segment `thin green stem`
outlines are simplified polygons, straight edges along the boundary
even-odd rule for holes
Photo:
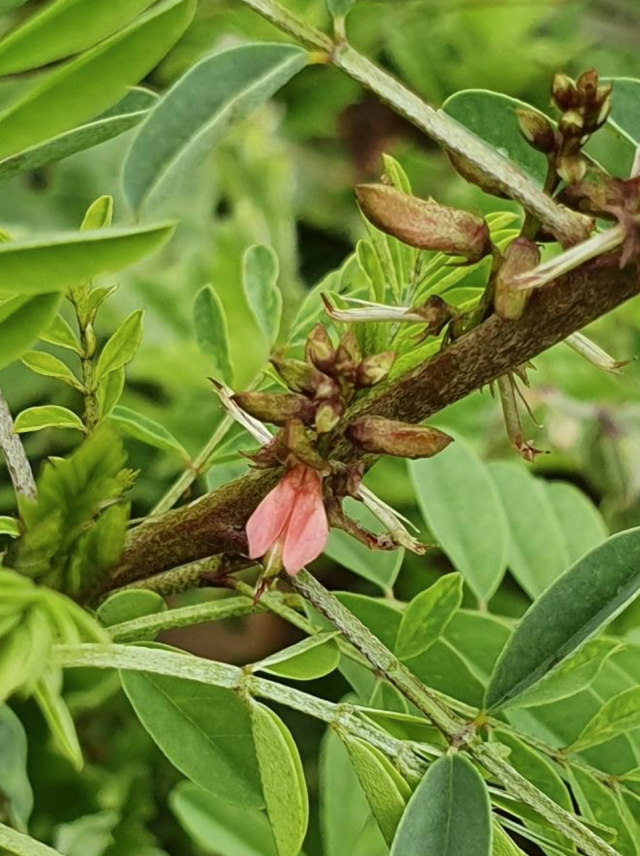
[[[251,599],[243,597],[230,597],[190,606],[168,610],[164,612],[140,617],[107,628],[114,642],[129,642],[145,639],[164,631],[232,618],[242,617],[254,612],[264,612],[267,608],[258,604],[254,607]]]
[[[20,438],[14,431],[14,425],[10,409],[0,391],[0,451],[4,459],[17,497],[32,500],[36,498],[36,485],[31,467]]]
[[[162,498],[158,502],[152,510],[150,516],[159,515],[171,509],[180,498],[189,488],[195,480],[205,473],[211,455],[223,439],[233,423],[231,417],[225,415],[208,441],[188,468],[182,472]]]
[[[527,211],[531,211],[564,244],[571,245],[586,238],[591,228],[591,221],[583,215],[559,205],[534,184],[521,170],[448,115],[431,107],[395,78],[374,64],[344,41],[338,44],[331,43],[326,36],[292,15],[275,0],[240,0],[305,46],[329,52],[330,62],[377,96],[382,101],[421,130],[445,149],[464,159],[470,169],[483,178],[485,184],[521,203]]]
[[[183,653],[124,645],[83,644],[78,646],[62,645],[56,647],[55,651],[59,664],[65,668],[80,668],[87,667],[145,672],[207,684],[263,698],[313,717],[366,741],[380,750],[397,763],[404,775],[411,779],[419,778],[426,771],[427,763],[424,754],[440,754],[438,747],[428,747],[420,751],[421,744],[413,744],[397,739],[362,718],[357,707],[346,704],[336,704],[305,693],[295,688],[251,674],[249,668],[214,662]]]
[[[584,826],[578,818],[561,807],[516,771],[492,745],[473,739],[474,731],[442,703],[438,697],[407,669],[383,643],[308,572],[304,570],[290,580],[292,587],[307,600],[338,629],[366,659],[377,673],[382,676],[434,723],[451,744],[467,750],[510,794],[528,805],[549,820],[559,832],[582,849],[589,856],[620,856],[617,851]]]

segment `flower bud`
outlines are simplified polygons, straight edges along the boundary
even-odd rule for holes
[[[597,93],[598,85],[598,72],[594,69],[590,69],[580,74],[576,81],[576,88],[583,99],[585,104],[594,101]]]
[[[294,455],[298,462],[306,465],[321,472],[328,473],[328,462],[320,455],[315,447],[311,442],[304,425],[300,420],[295,418],[287,421],[283,433],[282,443],[285,448],[290,454]]]
[[[351,329],[342,338],[337,349],[333,369],[335,374],[340,375],[349,380],[355,381],[357,368],[362,360],[362,356],[355,333]]]
[[[328,376],[318,370],[313,364],[300,360],[272,357],[271,362],[275,369],[290,389],[320,398],[326,398],[337,394],[338,390],[336,383]]]
[[[559,123],[559,130],[566,136],[580,137],[583,133],[584,129],[584,119],[580,112],[572,109],[567,111],[563,114]]]
[[[441,451],[452,442],[453,438],[438,429],[391,420],[375,416],[366,416],[356,420],[348,426],[347,435],[351,441],[365,451],[413,459],[430,457]]]
[[[251,416],[261,421],[283,426],[288,419],[296,417],[306,424],[310,424],[313,420],[315,413],[315,405],[304,396],[295,393],[275,394],[260,392],[242,392],[234,395],[233,400],[239,407]]]
[[[563,180],[569,184],[577,183],[583,179],[586,173],[587,167],[586,163],[583,158],[578,155],[571,155],[558,158],[556,166],[558,173]]]
[[[308,335],[306,345],[306,353],[307,359],[311,362],[321,371],[326,372],[331,369],[335,360],[335,352],[330,338],[326,329],[322,323],[318,323],[313,328]]]
[[[443,298],[438,295],[431,295],[424,303],[412,308],[411,312],[419,314],[427,326],[427,335],[438,335],[449,321],[458,316],[458,312],[449,305]]]
[[[528,299],[528,293],[518,289],[515,284],[514,278],[536,267],[540,261],[540,253],[536,243],[526,238],[520,237],[512,241],[505,251],[503,263],[496,278],[494,300],[494,307],[497,315],[504,320],[515,320],[521,316]]]
[[[356,386],[361,387],[370,387],[382,381],[389,373],[392,367],[396,357],[395,351],[388,351],[370,356],[361,361],[357,368],[356,377]]]
[[[323,400],[317,407],[315,419],[315,429],[318,434],[322,434],[327,433],[335,428],[339,422],[344,412],[344,406],[339,400]]]
[[[552,98],[557,108],[561,111],[568,110],[576,104],[578,100],[578,95],[576,87],[572,79],[564,74],[558,73],[554,75],[552,82]]]
[[[488,174],[466,159],[458,154],[450,150],[446,152],[448,158],[452,166],[465,181],[478,187],[488,194],[505,199],[510,198],[506,192],[504,184],[496,179],[491,178]]]
[[[484,255],[489,245],[489,230],[483,220],[468,212],[441,205],[432,200],[422,200],[403,193],[390,186],[373,184],[357,186],[356,193],[359,204],[367,219],[384,232],[417,249],[436,250],[455,255],[463,256],[470,260],[476,261]]]
[[[529,144],[535,149],[545,154],[552,154],[555,149],[555,132],[548,118],[541,113],[529,110],[519,109],[515,111],[519,124],[521,132]]]

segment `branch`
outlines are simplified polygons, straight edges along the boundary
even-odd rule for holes
[[[487,185],[519,202],[565,245],[576,244],[587,237],[592,227],[591,219],[557,203],[532,182],[517,166],[500,155],[480,138],[445,113],[433,108],[391,75],[377,66],[345,42],[335,44],[325,35],[296,17],[273,0],[239,0],[305,46],[328,53],[327,60],[355,80],[445,149],[463,159],[471,171],[482,177]]]
[[[5,460],[17,497],[32,500],[36,498],[36,486],[32,471],[19,436],[14,433],[14,423],[8,406],[0,391],[0,450]]]
[[[516,321],[503,321],[495,315],[412,371],[379,387],[351,408],[332,445],[331,457],[345,461],[357,459],[359,452],[343,437],[348,420],[368,414],[418,423],[533,358],[640,292],[638,269],[632,265],[619,271],[616,258],[600,259],[568,274],[533,294],[522,317]],[[202,497],[191,504],[150,520],[132,532],[112,587],[139,580],[186,563],[224,552],[246,553],[245,523],[256,505],[275,484],[279,476],[278,470],[255,471]]]

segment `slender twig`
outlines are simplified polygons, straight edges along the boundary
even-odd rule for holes
[[[373,669],[390,683],[436,725],[453,746],[462,746],[472,754],[497,780],[510,794],[528,805],[547,818],[557,830],[591,856],[618,856],[617,851],[584,826],[578,818],[562,808],[516,771],[491,745],[472,739],[473,731],[451,711],[417,678],[409,671],[381,641],[309,573],[304,570],[291,579],[291,586],[331,622],[368,661]]]
[[[36,498],[36,486],[32,470],[21,441],[18,435],[14,433],[14,423],[8,406],[0,390],[0,450],[4,458],[17,497],[32,500]]]
[[[586,238],[591,228],[591,221],[583,215],[559,205],[538,187],[518,168],[448,115],[431,107],[401,83],[355,50],[348,43],[332,44],[325,35],[289,13],[274,0],[239,0],[305,46],[328,52],[330,62],[377,96],[381,100],[447,150],[459,156],[491,186],[519,202],[539,219],[564,244],[571,245]]]
[[[357,707],[346,704],[336,704],[303,692],[295,688],[251,674],[248,669],[202,659],[189,654],[155,649],[151,651],[133,646],[115,644],[111,645],[86,644],[77,646],[63,645],[55,647],[55,655],[63,668],[90,667],[108,669],[112,668],[150,673],[194,681],[257,696],[301,712],[363,739],[397,762],[402,772],[412,778],[420,776],[426,769],[426,759],[405,742],[396,738],[362,718]],[[430,747],[425,744],[428,754],[441,754],[439,747]]]

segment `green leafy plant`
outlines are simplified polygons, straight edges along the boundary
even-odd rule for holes
[[[0,265],[0,448],[7,475],[0,492],[0,849],[21,856],[200,856],[399,856],[638,855],[640,838],[640,692],[637,365],[611,357],[601,345],[636,351],[638,277],[640,84],[631,54],[604,52],[605,77],[580,69],[590,60],[555,9],[461,8],[438,11],[419,2],[380,9],[367,0],[280,4],[274,0],[115,2],[98,9],[83,0],[51,0],[43,5],[6,0],[1,48],[0,177],[12,191],[1,204]],[[489,46],[460,85],[470,38]],[[470,87],[503,80],[505,59],[515,68],[508,93]],[[552,74],[564,59],[574,74],[553,73],[550,103],[533,68]],[[422,34],[428,16],[438,38],[426,60]],[[388,114],[361,97],[359,86],[388,106]],[[440,146],[446,159],[423,147],[424,134]],[[529,426],[534,410],[544,412],[545,428]],[[323,235],[318,254],[306,232]]]

